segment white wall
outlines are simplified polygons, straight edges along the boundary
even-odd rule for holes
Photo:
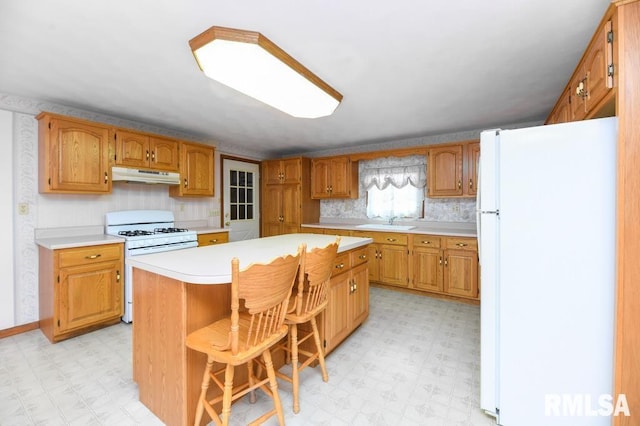
[[[0,110],[0,145],[3,155],[0,156],[0,182],[2,182],[2,189],[0,193],[0,221],[5,229],[14,230],[14,220],[13,216],[14,208],[13,151],[13,120],[10,112]],[[0,329],[9,328],[15,326],[14,292],[14,236],[12,231],[9,238],[3,238],[0,242],[0,271],[2,271],[0,282]]]

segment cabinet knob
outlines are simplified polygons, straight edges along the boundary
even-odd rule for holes
[[[155,152],[153,151],[151,151],[151,160],[155,162]]]
[[[217,239],[213,239],[208,241],[210,242],[208,243],[215,244],[219,241]]]
[[[147,150],[146,153],[146,159],[148,160],[150,156],[149,150]]]
[[[457,185],[458,189],[461,189],[462,185],[461,180],[458,180],[458,184]]]
[[[184,182],[184,188],[187,188],[188,182],[188,181],[185,177]]]
[[[449,257],[445,258],[444,263],[445,266],[448,266],[448,258]]]
[[[363,260],[367,258],[366,254],[361,254],[360,256],[359,254],[359,259]]]
[[[390,242],[394,242],[398,240],[394,238],[386,238],[386,240]]]
[[[428,240],[422,240],[421,243],[424,244],[432,244],[432,242]]]
[[[102,254],[95,254],[93,255],[85,256],[85,259],[87,259],[91,260],[96,259],[102,256],[100,255]]]
[[[120,277],[120,272],[118,269],[116,272],[116,278],[117,282],[120,282],[121,276]]]
[[[108,177],[108,173],[106,172],[104,172],[104,182],[105,184],[108,183],[109,178]]]
[[[338,269],[340,269],[344,268],[345,264],[344,266],[344,263],[341,263],[334,266]]]
[[[469,244],[463,243],[456,243],[456,246],[461,247],[465,247]]]
[[[469,189],[473,189],[473,183],[472,179],[469,179]]]

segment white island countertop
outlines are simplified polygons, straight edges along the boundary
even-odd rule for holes
[[[227,243],[130,257],[126,258],[125,264],[177,280],[193,284],[223,284],[231,282],[231,260],[235,257],[240,258],[240,268],[242,269],[253,263],[267,263],[277,257],[290,254],[295,254],[299,245],[303,243],[307,243],[307,250],[317,247],[323,247],[335,241],[335,236],[314,234],[287,234],[283,235]],[[338,253],[367,245],[373,242],[371,238],[345,237],[341,237]]]

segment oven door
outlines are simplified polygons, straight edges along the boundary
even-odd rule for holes
[[[156,246],[142,247],[131,249],[126,248],[126,243],[125,246],[125,257],[140,255],[156,253],[194,247],[198,246],[197,241],[189,241],[187,242],[183,242]],[[133,294],[132,271],[132,266],[125,266],[125,274],[124,278],[125,288],[125,297],[124,314],[122,317],[122,322],[131,323],[133,319]]]

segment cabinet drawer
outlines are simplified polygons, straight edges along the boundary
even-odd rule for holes
[[[477,250],[477,239],[473,238],[463,238],[448,237],[446,240],[446,249],[472,250]]]
[[[334,261],[334,266],[333,270],[332,275],[333,276],[339,275],[340,273],[348,271],[351,267],[350,256],[350,252],[347,252],[338,254]]]
[[[408,234],[394,233],[377,232],[367,231],[352,231],[351,235],[355,237],[359,237],[372,238],[374,243],[384,244],[407,245],[408,243]]]
[[[122,257],[123,244],[108,244],[106,245],[86,246],[81,248],[65,249],[59,251],[59,267],[66,267],[76,265],[83,265],[111,260],[118,260]]]
[[[204,246],[224,243],[228,242],[228,232],[218,232],[215,233],[198,234],[197,238],[198,240],[198,246]]]
[[[422,235],[416,234],[413,238],[413,247],[440,248],[441,244],[441,239],[438,237],[427,235]]]
[[[368,253],[367,255],[368,250],[367,247],[361,247],[363,248],[356,249],[350,252],[351,256],[351,266],[354,267],[364,263],[368,261]]]

